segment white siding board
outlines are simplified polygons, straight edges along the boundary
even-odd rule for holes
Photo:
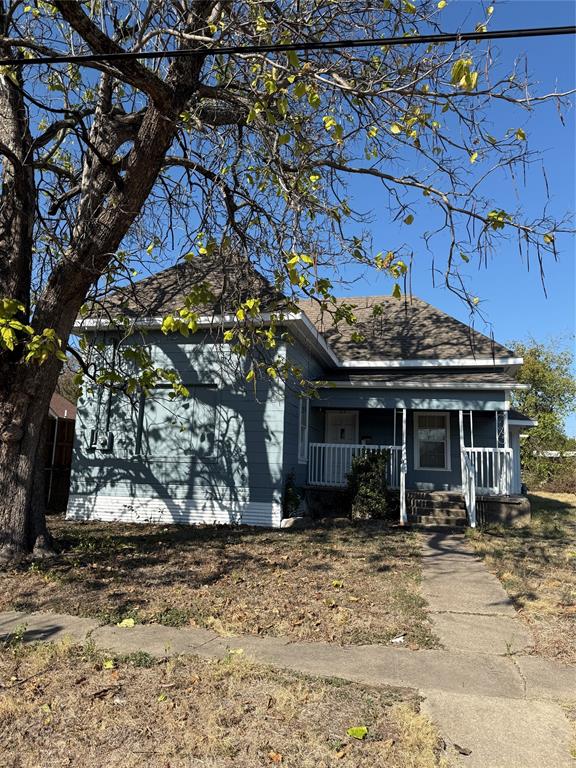
[[[281,519],[281,505],[276,502],[267,503],[255,502],[220,502],[203,498],[182,499],[151,497],[136,498],[129,496],[71,495],[66,516],[70,520],[84,521],[93,520],[111,522],[121,522],[165,524],[239,524],[269,527],[279,527]]]

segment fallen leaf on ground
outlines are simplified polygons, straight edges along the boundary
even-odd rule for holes
[[[357,726],[348,728],[346,732],[348,736],[358,740],[363,740],[368,733],[368,728],[365,726]]]
[[[282,754],[273,750],[271,750],[268,754],[269,759],[273,762],[273,763],[278,764],[282,762],[283,758]]]
[[[135,626],[135,620],[132,618],[127,618],[117,623],[118,628],[119,627],[126,628],[131,628]]]

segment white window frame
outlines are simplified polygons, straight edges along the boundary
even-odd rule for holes
[[[414,411],[414,461],[415,469],[419,471],[434,472],[451,472],[450,422],[450,412],[432,411]],[[444,419],[446,436],[445,447],[445,466],[441,468],[435,467],[420,466],[420,458],[419,421],[421,416],[430,416],[428,415],[442,416]]]
[[[310,405],[309,398],[300,398],[299,403],[298,439],[298,464],[304,464],[308,463],[308,451],[309,429]]]

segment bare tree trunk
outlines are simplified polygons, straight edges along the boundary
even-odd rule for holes
[[[52,360],[45,364],[42,375],[32,369],[24,381],[15,381],[9,397],[0,401],[0,421],[5,425],[0,435],[0,564],[16,562],[36,547],[38,551],[48,552],[52,545],[45,526],[44,514],[43,477],[45,462],[45,445],[46,423],[50,400],[58,374],[59,366],[58,361]]]

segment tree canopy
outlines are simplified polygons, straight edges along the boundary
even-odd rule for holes
[[[528,390],[515,390],[512,394],[513,405],[524,414],[538,422],[537,426],[529,429],[522,443],[522,460],[524,468],[535,483],[549,480],[553,469],[543,453],[551,451],[569,451],[571,442],[566,433],[564,420],[576,410],[576,377],[574,373],[574,353],[572,348],[558,339],[547,343],[530,340],[525,342],[516,342],[511,345],[525,361],[518,374],[518,381],[528,385]],[[562,470],[561,462],[556,462],[556,470]]]

